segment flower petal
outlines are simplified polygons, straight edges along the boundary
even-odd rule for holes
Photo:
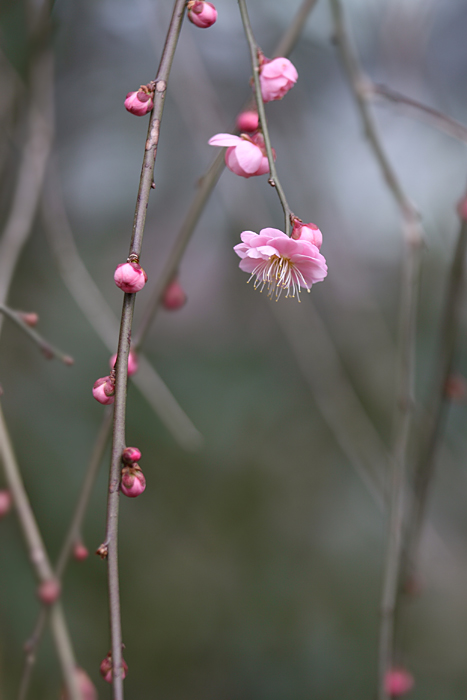
[[[209,145],[225,147],[236,146],[243,141],[241,138],[235,135],[226,133],[219,133],[210,138],[208,142]]]
[[[247,173],[255,174],[259,167],[260,167],[263,156],[261,150],[251,142],[243,140],[239,140],[241,141],[236,147],[236,157],[241,168]]]

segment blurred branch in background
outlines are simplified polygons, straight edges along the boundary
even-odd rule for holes
[[[89,273],[80,256],[76,247],[62,197],[60,183],[55,164],[52,164],[42,198],[41,213],[48,242],[56,260],[62,278],[74,300],[111,354],[115,352],[119,329],[118,320]],[[130,378],[141,392],[166,427],[181,446],[190,450],[199,448],[202,443],[201,435],[147,359],[141,354],[139,358],[139,371]]]
[[[85,474],[82,487],[74,513],[63,543],[54,571],[56,581],[61,582],[74,546],[79,539],[82,526],[92,491],[109,441],[113,415],[113,408],[107,407],[104,412],[104,417],[97,436]],[[25,658],[21,679],[21,686],[18,700],[26,700],[33,668],[36,660],[37,650],[42,638],[48,619],[50,607],[43,605],[40,611],[31,635],[25,645]]]
[[[22,480],[20,470],[15,457],[0,405],[0,454],[4,469],[7,483],[12,495],[18,515],[23,535],[28,551],[31,564],[39,581],[44,584],[54,581],[54,574]],[[53,602],[51,610],[51,629],[65,684],[71,700],[82,700],[77,687],[75,673],[76,663],[71,642],[60,602]]]
[[[402,552],[405,503],[407,492],[407,467],[409,443],[411,435],[414,410],[414,368],[416,319],[420,264],[420,253],[423,236],[418,213],[404,192],[388,160],[381,143],[377,128],[370,111],[366,86],[368,81],[363,72],[349,38],[340,0],[331,0],[336,38],[345,70],[365,128],[366,135],[389,189],[399,206],[403,222],[403,230],[406,246],[402,269],[400,312],[398,385],[392,481],[390,496],[388,541],[383,582],[379,651],[378,700],[388,700],[389,696],[386,681],[387,674],[394,665],[394,632],[396,603]]]

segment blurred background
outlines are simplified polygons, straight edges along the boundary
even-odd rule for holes
[[[266,106],[279,174],[293,212],[322,229],[329,276],[301,298],[272,301],[248,285],[233,249],[242,231],[284,226],[280,204],[266,177],[244,180],[225,170],[195,231],[179,270],[189,301],[179,312],[159,311],[145,345],[144,352],[204,440],[198,450],[170,430],[135,386],[129,388],[127,444],[139,446],[148,489],[138,500],[121,498],[120,554],[124,655],[130,669],[124,686],[128,698],[176,700],[358,700],[375,696],[379,605],[386,534],[380,489],[393,439],[399,288],[404,247],[399,213],[367,143],[335,46],[329,4],[319,0],[291,57],[300,79],[284,100]],[[55,132],[53,150],[58,176],[52,189],[63,202],[79,254],[112,311],[119,316],[123,296],[113,283],[113,270],[127,255],[147,125],[124,110],[125,94],[154,79],[173,3],[144,0],[56,0],[53,9]],[[11,307],[40,314],[39,332],[76,359],[73,368],[45,359],[14,325],[5,321],[0,358],[3,408],[33,507],[53,561],[57,557],[104,410],[90,395],[94,380],[108,373],[109,351],[62,281],[42,217],[36,216],[8,297]],[[206,143],[214,133],[228,131],[248,94],[251,68],[236,2],[217,0],[218,22],[206,31],[184,22],[169,84],[141,261],[150,281],[136,299],[136,329],[203,173],[218,151]],[[459,700],[467,694],[467,497],[465,405],[452,405],[447,428],[439,450],[422,549],[423,594],[411,604],[401,634],[402,662],[415,676],[414,700]],[[467,5],[461,0],[345,0],[345,10],[364,69],[370,77],[467,123]],[[425,231],[417,338],[417,391],[419,419],[430,391],[447,276],[459,226],[455,208],[467,183],[464,144],[380,102],[374,108],[385,149],[407,193],[422,214]],[[0,699],[16,697],[24,646],[37,614],[36,585],[14,512],[0,522]],[[26,127],[27,92],[19,87],[26,78],[28,9],[23,1],[3,0],[0,10],[2,92],[0,222],[5,226],[16,186]],[[110,697],[110,688],[99,676],[99,665],[109,649],[106,565],[93,554],[84,563],[71,562],[65,576],[63,600],[78,660],[92,678],[102,698]],[[248,7],[257,41],[269,56],[299,6],[298,0],[256,0]],[[62,680],[49,633],[40,648],[30,698],[57,698]],[[92,553],[104,539],[108,461],[105,457],[83,528],[83,540]],[[465,352],[459,352],[458,372],[467,371]],[[465,350],[465,313],[459,333]]]

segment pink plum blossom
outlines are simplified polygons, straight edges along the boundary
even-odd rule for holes
[[[207,28],[213,25],[217,19],[217,10],[213,4],[204,0],[190,0],[187,4],[187,15],[189,20],[198,27],[203,28]]]
[[[304,224],[301,220],[295,217],[292,231],[291,238],[297,240],[306,240],[315,245],[319,250],[321,247],[323,239],[321,231],[315,224],[311,223]]]
[[[131,349],[128,358],[128,376],[133,376],[138,370],[138,358],[136,353]],[[117,357],[117,353],[111,356],[109,361],[110,369],[114,369]]]
[[[123,291],[127,293],[135,293],[141,290],[145,285],[147,281],[147,275],[141,266],[137,262],[131,261],[129,262],[119,264],[116,269],[114,275],[114,280],[117,286]]]
[[[293,64],[287,58],[279,57],[272,60],[264,59],[260,69],[260,84],[263,101],[266,102],[282,99],[287,92],[293,87],[298,78],[298,74]]]
[[[269,172],[269,165],[264,145],[264,139],[262,134],[258,133],[252,135],[251,137],[243,133],[241,137],[225,133],[220,133],[212,137],[208,143],[214,146],[227,147],[225,158],[225,162],[227,167],[236,174],[246,178],[254,176],[262,175]]]
[[[143,86],[139,91],[129,92],[126,97],[124,104],[125,108],[131,113],[137,116],[143,116],[152,110],[153,106],[153,93],[146,91]]]
[[[237,118],[236,123],[237,127],[240,132],[247,132],[251,133],[257,130],[259,125],[259,120],[257,111],[246,111],[239,114]]]
[[[388,695],[397,697],[405,694],[411,690],[414,684],[414,677],[405,669],[400,667],[390,669],[386,674],[384,683],[385,685],[385,690]]]
[[[104,405],[109,405],[114,403],[115,397],[115,385],[108,374],[108,376],[100,378],[94,383],[92,392],[95,399],[100,403]]]
[[[183,288],[176,278],[170,283],[169,283],[164,292],[162,298],[162,304],[166,310],[172,311],[177,310],[183,307],[187,300],[187,296]]]
[[[272,228],[266,228],[261,230],[259,234],[251,231],[244,231],[241,235],[242,242],[234,247],[235,252],[242,258],[238,267],[251,275],[250,279],[256,276],[255,289],[260,285],[261,291],[267,284],[268,296],[279,298],[283,290],[287,290],[286,297],[297,295],[299,301],[300,287],[310,290],[312,284],[322,281],[327,276],[327,267],[325,259],[314,244],[306,240],[294,240],[278,229]]]
[[[131,466],[127,466],[122,469],[121,476],[121,491],[128,497],[134,498],[142,494],[146,487],[146,480],[138,464],[133,463]]]

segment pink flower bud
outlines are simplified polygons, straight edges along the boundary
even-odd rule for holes
[[[110,651],[102,662],[100,666],[100,672],[102,676],[106,682],[111,683],[112,681],[112,655]],[[128,671],[128,666],[122,657],[122,679],[125,679]]]
[[[298,78],[298,74],[291,61],[283,57],[279,57],[272,60],[264,59],[260,69],[260,84],[263,101],[266,102],[282,99],[287,92],[293,87]]]
[[[177,310],[183,307],[188,299],[183,288],[176,278],[166,287],[162,297],[162,304],[166,310]]]
[[[75,560],[79,561],[83,561],[89,556],[89,552],[85,545],[80,541],[75,543],[73,550],[73,556]]]
[[[98,700],[98,694],[96,689],[94,685],[86,672],[80,667],[76,667],[75,671],[77,684],[81,695],[82,700]],[[61,696],[61,700],[69,700],[68,690],[64,689]]]
[[[12,500],[11,493],[7,490],[0,490],[0,519],[4,517],[10,511],[12,504]]]
[[[136,463],[123,468],[121,474],[121,489],[124,494],[125,495],[132,498],[141,495],[144,491],[146,487],[146,480],[140,468]]]
[[[114,274],[114,280],[117,286],[125,292],[128,293],[135,293],[141,290],[145,285],[147,281],[147,275],[141,266],[135,262],[127,262],[118,265]]]
[[[43,582],[38,586],[37,593],[39,600],[45,605],[50,605],[54,603],[60,596],[61,590],[61,586],[59,582],[55,579],[50,579]]]
[[[294,240],[305,240],[316,246],[319,250],[321,247],[323,239],[321,231],[315,224],[311,223],[304,224],[299,218],[295,218],[291,236]]]
[[[451,374],[447,379],[445,386],[445,396],[452,401],[461,402],[466,399],[467,391],[467,384],[466,380],[462,375],[458,374]]]
[[[414,684],[413,676],[404,668],[393,668],[386,673],[385,680],[385,689],[387,694],[391,696],[400,696],[405,694],[410,691]]]
[[[124,104],[125,108],[131,113],[138,116],[143,116],[152,110],[153,106],[153,93],[149,93],[141,89],[139,91],[129,92],[126,97]]]
[[[217,16],[217,10],[213,4],[204,0],[190,0],[187,4],[187,14],[188,18],[192,23],[201,28],[207,28],[211,26],[216,22]]]
[[[39,320],[39,317],[37,313],[31,312],[19,312],[19,315],[22,321],[27,325],[31,327],[36,326]]]
[[[259,123],[258,113],[254,111],[246,111],[239,114],[236,121],[237,127],[240,132],[247,132],[252,133],[258,129]]]
[[[138,368],[138,358],[136,353],[132,350],[130,350],[128,361],[128,376],[131,376],[137,372]],[[109,363],[111,369],[114,369],[117,357],[117,353],[111,356]]]
[[[110,376],[106,376],[98,379],[94,384],[92,392],[95,399],[99,402],[104,405],[109,405],[114,403],[115,385],[111,380]]]
[[[139,449],[135,447],[126,447],[122,454],[122,461],[128,464],[132,464],[138,461],[142,457],[141,453]]]

